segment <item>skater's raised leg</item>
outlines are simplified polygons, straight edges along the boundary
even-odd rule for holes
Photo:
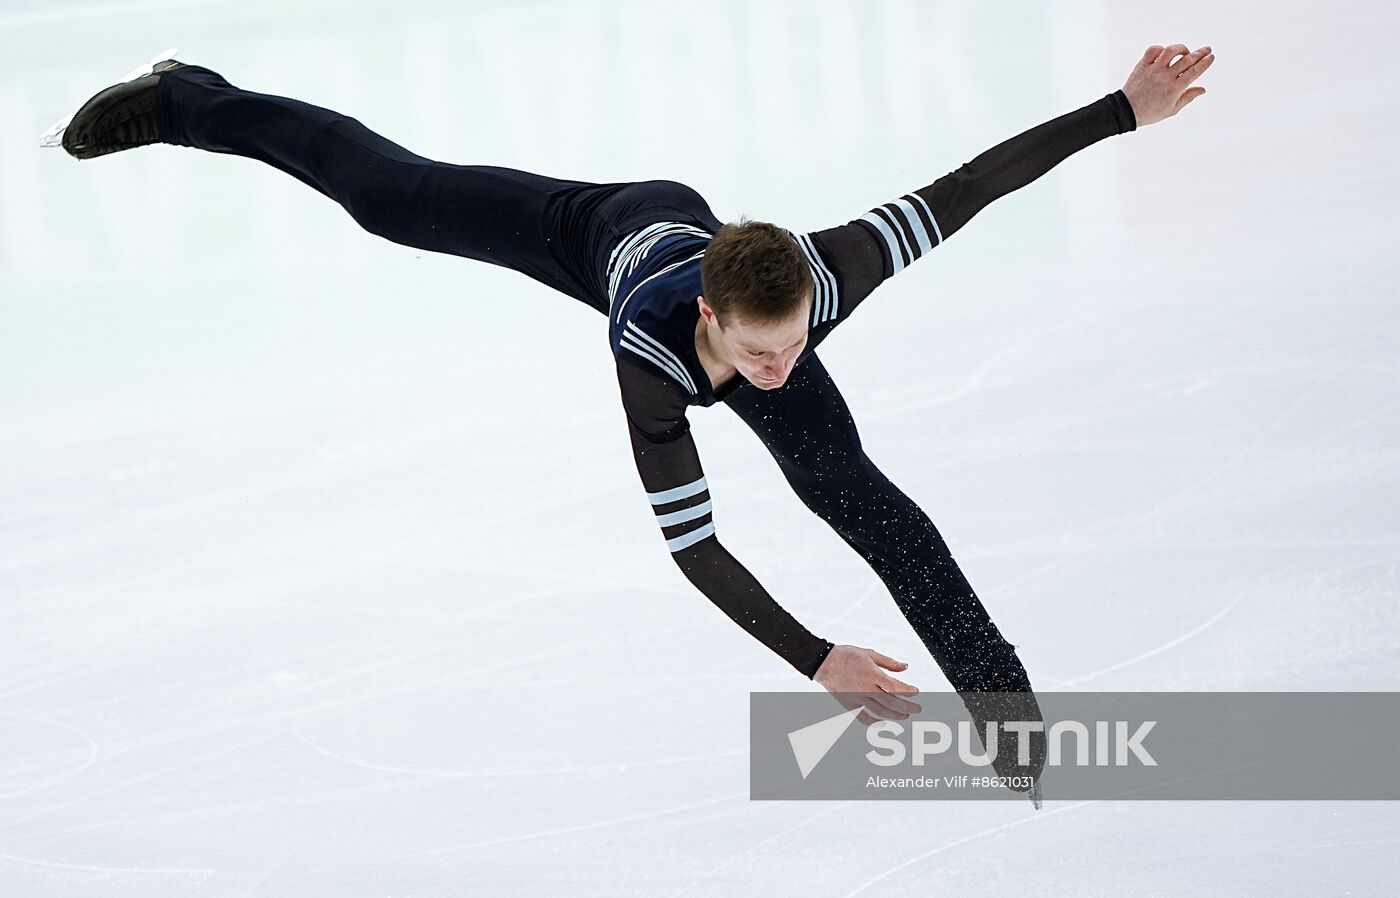
[[[560,213],[581,190],[591,198],[605,185],[558,179],[503,167],[448,164],[424,158],[370,130],[355,118],[298,100],[239,89],[211,69],[170,61],[156,65],[153,73],[99,93],[75,115],[64,136],[64,146],[74,157],[88,158],[158,142],[256,159],[291,175],[340,204],[367,231],[402,245],[474,259],[516,270],[591,304],[599,292],[593,271],[585,270],[589,252],[576,252],[562,264],[560,242],[591,239],[588,227],[561,234]]]

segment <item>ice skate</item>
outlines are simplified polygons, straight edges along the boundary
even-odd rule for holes
[[[158,142],[162,139],[157,121],[155,87],[162,73],[183,65],[172,57],[179,51],[171,48],[156,56],[146,65],[130,73],[116,83],[93,96],[69,117],[57,123],[42,136],[40,146],[60,146],[77,159],[87,159]]]

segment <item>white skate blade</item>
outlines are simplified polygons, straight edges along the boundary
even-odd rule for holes
[[[63,133],[73,117],[82,108],[80,104],[74,111],[54,125],[40,137],[40,147],[58,147],[62,145],[62,137]],[[178,48],[172,47],[152,58],[150,62],[112,83],[124,83],[153,72],[157,63],[174,57],[178,52]]]

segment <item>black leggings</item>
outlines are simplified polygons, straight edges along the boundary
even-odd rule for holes
[[[738,389],[725,402],[757,434],[802,502],[837,532],[867,562],[886,585],[900,609],[957,691],[1022,691],[1030,686],[1013,648],[996,628],[928,515],[884,475],[864,451],[852,413],[816,352],[793,370],[782,390]]]
[[[1012,645],[1003,638],[929,517],[881,472],[864,451],[853,416],[816,352],[794,368],[782,389],[767,391],[747,386],[734,391],[724,402],[757,434],[802,502],[836,531],[874,570],[889,590],[898,607],[963,700],[981,738],[988,722],[1041,721],[1042,715],[1025,670]],[[1018,744],[1000,724],[994,769],[1003,776],[1039,776],[1046,761],[1044,732],[1030,735],[1030,765],[1018,766],[1014,752],[1004,747]],[[1017,782],[1010,787],[1025,792],[1029,783]]]
[[[474,259],[520,272],[607,314],[606,268],[608,252],[626,235],[655,221],[683,221],[714,233],[722,226],[698,192],[673,180],[597,183],[558,179],[503,167],[447,164],[421,157],[375,133],[354,118],[293,99],[241,90],[208,68],[189,65],[163,74],[157,90],[159,121],[168,143],[257,159],[295,177],[340,204],[367,231],[402,245]]]

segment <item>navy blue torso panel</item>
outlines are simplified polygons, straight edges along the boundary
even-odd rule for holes
[[[687,405],[711,406],[749,382],[738,373],[715,392],[696,351],[695,334],[700,316],[697,298],[702,295],[701,268],[704,252],[713,235],[688,224],[661,221],[630,236],[615,251],[609,265],[609,343],[619,360],[641,365],[655,374],[665,376],[686,392]],[[839,320],[835,280],[807,235],[793,237],[809,260],[815,287],[815,296],[807,343],[796,364],[808,357]]]

